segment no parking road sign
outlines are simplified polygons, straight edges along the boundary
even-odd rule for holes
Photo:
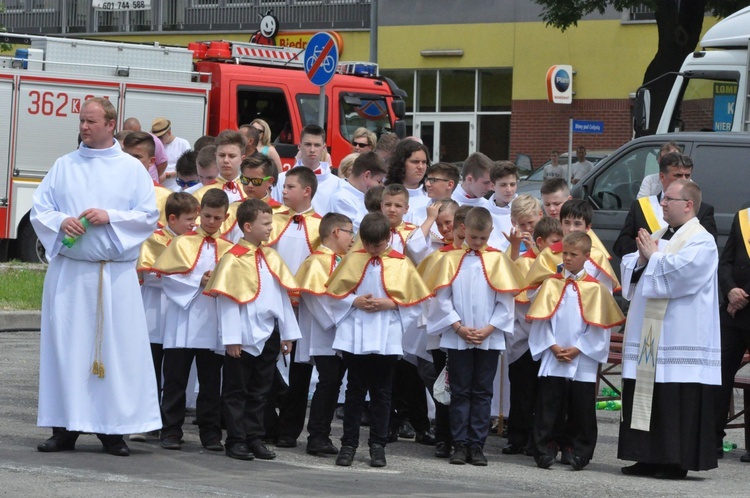
[[[339,55],[338,47],[334,38],[329,34],[325,32],[321,32],[314,35],[307,44],[304,55],[304,66],[309,80],[314,84],[318,86],[323,86],[330,82],[336,71]]]

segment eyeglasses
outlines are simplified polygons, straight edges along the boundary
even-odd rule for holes
[[[368,147],[371,145],[367,142],[364,143],[352,141],[352,146],[356,148],[363,148]]]
[[[690,202],[692,200],[688,199],[678,198],[673,198],[666,196],[665,196],[661,199],[665,202],[680,201]]]
[[[433,177],[428,177],[424,179],[426,183],[436,183],[442,181],[448,182],[452,180],[448,179]]]
[[[261,134],[263,134],[265,130],[260,128],[252,127],[256,130]]]
[[[268,176],[261,178],[249,178],[241,175],[239,178],[241,184],[246,186],[250,184],[256,187],[260,187],[264,182],[272,179],[272,177]]]
[[[352,230],[344,229],[343,228],[339,228],[339,231],[342,231],[351,234],[352,236],[356,233]]]
[[[190,180],[186,181],[179,178],[178,177],[175,181],[178,186],[184,189],[184,188],[188,188],[196,185],[201,182],[199,181],[201,180]]]

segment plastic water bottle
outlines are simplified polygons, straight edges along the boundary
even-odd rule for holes
[[[75,243],[80,236],[72,236],[68,235],[62,239],[62,244],[69,248],[71,248]],[[91,225],[87,218],[81,217],[79,220],[82,225],[86,229]]]
[[[729,441],[724,441],[723,444],[723,451],[725,452],[729,452],[737,448],[737,444]]]

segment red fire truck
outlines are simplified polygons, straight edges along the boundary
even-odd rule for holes
[[[93,96],[106,97],[114,103],[121,123],[128,117],[136,117],[146,130],[154,118],[164,116],[171,120],[174,134],[193,142],[204,134],[216,135],[223,129],[234,129],[259,117],[269,122],[276,147],[286,168],[293,164],[302,127],[318,123],[319,88],[310,83],[303,68],[303,54],[299,49],[223,41],[192,43],[189,48],[41,36],[6,35],[6,39],[16,47],[15,57],[0,57],[0,117],[0,159],[0,256],[30,261],[44,260],[43,250],[29,222],[33,192],[56,159],[77,147],[78,113],[82,102]],[[365,127],[379,134],[388,130],[404,136],[404,93],[391,81],[378,75],[377,66],[369,63],[340,63],[338,72],[326,87],[325,127],[332,164],[336,165],[351,149],[351,136],[356,127]]]

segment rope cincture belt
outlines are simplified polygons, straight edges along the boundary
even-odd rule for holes
[[[96,321],[97,320],[95,339],[95,356],[92,368],[92,373],[102,380],[105,376],[105,369],[102,358],[102,347],[104,327],[103,283],[104,269],[107,261],[100,261],[99,275],[97,297]]]

